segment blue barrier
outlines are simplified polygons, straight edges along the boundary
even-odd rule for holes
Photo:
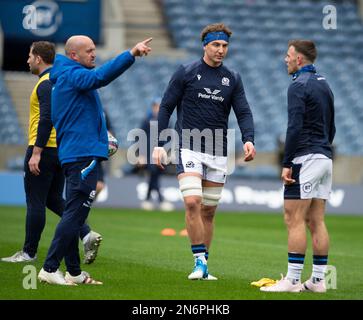
[[[220,211],[261,212],[276,212],[281,213],[283,209],[283,187],[281,182],[268,180],[261,181],[230,178],[225,185],[219,207]],[[99,195],[94,206],[101,207],[139,208],[141,203],[145,198],[147,190],[147,184],[144,178],[136,176],[127,176],[120,179],[116,178],[112,178],[106,179],[106,187]],[[363,210],[360,204],[360,200],[363,193],[363,186],[358,186],[334,185],[330,198],[327,202],[327,212],[339,214],[352,214],[363,215]],[[22,173],[0,173],[0,205],[25,205],[25,197],[24,193]],[[183,209],[183,204],[176,177],[164,176],[161,181],[162,191],[165,200],[170,202],[178,209]]]
[[[23,181],[23,177],[22,173],[14,173],[0,172],[0,205],[25,205],[26,202],[25,197],[24,185]]]

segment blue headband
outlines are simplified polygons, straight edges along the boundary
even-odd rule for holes
[[[225,32],[221,31],[216,31],[218,32],[211,32],[207,33],[205,37],[204,36],[203,44],[204,46],[208,44],[209,42],[217,40],[223,40],[227,42],[229,42],[229,37]]]

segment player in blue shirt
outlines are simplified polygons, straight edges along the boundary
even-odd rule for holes
[[[236,115],[244,143],[245,161],[253,160],[255,155],[254,140],[254,127],[252,114],[245,93],[240,75],[222,64],[228,50],[229,40],[232,33],[228,27],[221,23],[208,25],[202,30],[201,37],[204,48],[204,54],[201,59],[189,64],[181,65],[172,77],[162,100],[158,118],[159,134],[168,127],[170,117],[176,106],[177,110],[177,118],[176,129],[179,139],[179,160],[177,166],[177,173],[181,192],[183,196],[186,213],[186,224],[195,263],[193,271],[187,278],[192,279],[205,279],[216,280],[216,278],[208,274],[207,261],[214,230],[214,217],[226,178],[227,172],[227,140],[228,118],[232,107]],[[161,167],[166,154],[161,140],[159,146],[153,149],[153,161]]]
[[[318,54],[314,42],[307,40],[294,40],[289,42],[287,54],[285,60],[289,73],[294,78],[288,89],[288,126],[286,136],[285,151],[281,176],[285,186],[284,195],[284,209],[285,221],[288,231],[288,271],[286,277],[273,286],[260,288],[262,291],[277,292],[298,292],[302,291],[321,292],[326,292],[325,273],[328,259],[329,239],[328,232],[324,221],[325,205],[331,191],[332,179],[332,145],[335,133],[334,114],[334,96],[325,78],[318,74],[313,64]],[[309,229],[312,237],[313,255],[313,268],[311,278],[301,285],[301,275],[303,268],[306,249],[306,225]]]
[[[96,187],[100,162],[108,159],[108,140],[106,124],[97,89],[108,84],[119,76],[133,64],[136,56],[147,55],[151,49],[148,45],[151,38],[137,44],[132,49],[117,56],[99,67],[95,69],[96,48],[92,40],[86,36],[73,36],[67,40],[65,47],[66,56],[57,55],[50,75],[50,79],[54,85],[52,92],[52,121],[57,133],[57,143],[59,151],[59,158],[67,181],[65,210],[57,227],[43,267],[38,276],[39,280],[53,284],[65,285],[80,284],[103,284],[91,278],[87,272],[81,271],[78,247],[78,237],[81,227],[87,218],[96,193]],[[67,271],[65,276],[59,269],[60,264],[64,257]]]
[[[65,202],[63,198],[64,182],[64,175],[59,161],[56,140],[56,133],[51,120],[51,100],[52,84],[49,79],[49,75],[55,56],[55,44],[45,41],[33,42],[30,48],[28,63],[31,73],[39,77],[38,82],[33,90],[30,98],[29,129],[28,146],[24,161],[24,186],[27,206],[25,234],[25,241],[22,250],[9,257],[1,258],[2,261],[14,263],[21,262],[28,262],[36,260],[38,247],[46,221],[46,207],[61,217],[64,210]],[[86,223],[80,228],[80,238],[84,245],[85,263],[89,264],[95,260],[100,243],[102,239],[101,235],[91,230]]]

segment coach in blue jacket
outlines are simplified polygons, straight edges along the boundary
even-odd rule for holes
[[[65,46],[65,56],[57,54],[50,76],[50,81],[54,84],[52,94],[52,120],[57,133],[57,141],[59,156],[67,182],[65,211],[58,225],[45,262],[38,276],[39,280],[53,284],[68,285],[84,283],[89,284],[103,284],[91,278],[87,272],[81,271],[78,247],[78,234],[89,213],[94,198],[100,161],[108,159],[108,141],[106,125],[97,89],[108,84],[119,76],[133,64],[136,56],[147,55],[151,49],[148,45],[152,38],[145,40],[135,45],[130,51],[126,51],[95,70],[96,48],[92,40],[85,36],[74,36],[69,38]],[[67,270],[65,275],[58,269],[64,257]]]

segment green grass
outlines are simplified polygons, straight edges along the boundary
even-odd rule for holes
[[[279,278],[281,272],[285,273],[287,268],[286,230],[281,215],[244,213],[217,213],[215,235],[208,265],[210,272],[220,279],[216,281],[188,281],[187,276],[193,264],[188,238],[178,236],[168,237],[159,235],[162,229],[168,227],[176,229],[178,232],[184,228],[184,212],[164,213],[122,209],[101,209],[93,208],[90,217],[90,223],[94,230],[101,233],[104,239],[97,259],[94,264],[82,267],[96,278],[104,282],[104,286],[86,286],[70,287],[54,286],[37,283],[37,290],[23,290],[23,264],[12,264],[0,262],[0,299],[125,299],[129,300],[158,299],[201,299],[226,299],[231,300],[264,299],[363,299],[363,275],[362,271],[363,259],[362,241],[363,217],[341,216],[328,216],[327,221],[331,242],[329,263],[337,268],[337,290],[330,290],[325,294],[300,293],[296,294],[285,294],[263,293],[257,288],[250,286],[250,282],[265,277]],[[24,237],[25,208],[0,207],[0,257],[8,256],[21,248]],[[40,243],[37,262],[34,264],[39,272],[46,255],[58,218],[50,212],[47,215],[47,224]],[[311,249],[308,248],[303,279],[307,278],[311,271]]]

